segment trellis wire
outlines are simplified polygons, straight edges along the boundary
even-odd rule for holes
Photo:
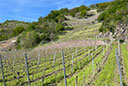
[[[94,76],[94,62],[93,57],[93,53],[91,53],[92,59],[92,70]]]

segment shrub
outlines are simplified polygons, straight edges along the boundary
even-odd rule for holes
[[[8,38],[8,36],[6,35],[0,35],[0,41],[7,40]]]
[[[87,11],[86,10],[82,10],[80,13],[81,18],[82,17],[85,17],[87,15]]]
[[[2,28],[1,30],[0,28],[0,32],[2,32],[7,31]]]
[[[13,36],[16,36],[23,32],[25,29],[23,28],[25,27],[19,26],[13,29]]]
[[[100,22],[104,20],[105,16],[105,12],[103,13],[100,15],[99,14],[98,21]]]
[[[69,26],[65,27],[65,30],[73,30],[73,27]]]
[[[63,32],[64,28],[62,24],[57,24],[56,27],[56,33],[59,34]]]
[[[116,0],[112,2],[111,5],[110,7],[109,5],[109,8],[105,10],[106,11],[99,15],[101,16],[98,17],[98,21],[103,21],[102,28],[101,27],[100,31],[106,30],[105,29],[107,26],[107,28],[106,32],[108,30],[112,32],[113,34],[115,31],[115,29],[117,25],[120,25],[124,23],[128,23],[126,22],[122,22],[125,21],[127,19],[127,15],[128,13],[127,8],[128,10],[128,4],[127,0]],[[104,26],[105,28],[103,28]]]
[[[80,5],[82,6],[74,8],[70,10],[69,9],[69,14],[70,16],[75,17],[75,14],[84,10],[90,10],[90,8],[84,5]]]
[[[26,48],[32,48],[36,46],[40,41],[40,39],[39,35],[34,31],[29,32],[31,31],[27,32],[25,32],[19,37],[17,42],[19,42],[18,45],[19,43],[18,47],[20,44],[21,47]]]
[[[30,30],[31,31],[36,29],[37,28],[37,24],[38,23],[35,22],[31,23],[28,25],[27,30]]]

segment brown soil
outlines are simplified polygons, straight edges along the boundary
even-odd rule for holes
[[[16,42],[17,37],[4,41],[1,41],[0,44],[0,51],[6,50],[14,46],[15,44],[15,40]]]
[[[53,44],[49,46],[45,47],[36,48],[36,50],[40,50],[51,49],[57,49],[55,48],[59,49],[68,48],[78,47],[91,46],[100,45],[104,45],[106,44],[102,41],[94,40],[90,41],[84,40],[71,40],[73,41],[63,42],[57,44]]]

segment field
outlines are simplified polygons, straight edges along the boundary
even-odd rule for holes
[[[117,66],[118,63],[116,59],[116,48],[118,48],[116,40],[110,43],[109,38],[105,37],[101,37],[97,34],[99,34],[99,30],[98,30],[101,24],[102,23],[97,23],[95,24],[90,24],[87,26],[82,26],[81,28],[81,25],[76,26],[74,25],[75,29],[71,31],[67,31],[67,33],[59,36],[59,40],[55,42],[51,42],[43,46],[39,46],[36,48],[32,50],[22,50],[5,52],[1,52],[2,62],[2,66],[0,66],[1,69],[0,74],[0,86],[2,86],[4,82],[6,86],[26,86],[31,84],[31,86],[65,86],[66,83],[67,85],[68,86],[120,86],[121,80],[120,82],[119,70],[122,72],[121,76],[122,82],[124,86],[128,86],[128,55],[127,53],[128,49],[128,45],[126,44],[120,44],[120,51],[117,52],[122,54],[119,56],[121,68],[119,69],[118,64]],[[72,26],[74,23],[73,22],[72,20]]]

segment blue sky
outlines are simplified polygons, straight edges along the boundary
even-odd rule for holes
[[[7,20],[13,20],[26,21],[28,22],[37,21],[40,16],[44,16],[43,17],[47,15],[51,10],[57,10],[63,8],[69,8],[69,9],[77,6],[84,5],[82,4],[89,6],[91,4],[103,2],[111,1],[113,0],[0,0],[0,22],[3,22]]]

